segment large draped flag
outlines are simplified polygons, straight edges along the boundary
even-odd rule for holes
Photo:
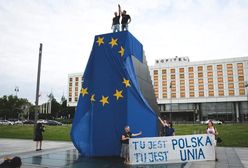
[[[142,94],[139,85],[135,72],[132,57],[134,57],[142,63],[143,59],[143,46],[132,34],[127,31],[123,32],[113,33],[95,36],[93,47],[83,76],[83,83],[71,130],[71,138],[75,146],[82,155],[89,156],[115,156],[120,154],[121,143],[120,139],[126,125],[130,126],[132,132],[137,132],[142,131],[142,137],[148,137],[157,136],[157,115],[149,105]]]

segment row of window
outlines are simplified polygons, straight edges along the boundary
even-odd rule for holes
[[[227,70],[228,71],[231,73],[233,66],[233,64],[226,64]],[[239,70],[243,69],[243,63],[237,63],[237,69]],[[207,68],[208,71],[212,71],[213,69],[213,65],[208,65]],[[202,72],[203,70],[203,66],[198,66],[197,68],[198,72]],[[223,69],[223,65],[218,65],[216,66],[217,70],[221,70]],[[188,72],[194,72],[194,67],[188,67]],[[172,74],[175,73],[175,68],[171,68],[173,69],[170,69],[170,73]],[[179,68],[179,71],[180,73],[184,73],[184,69],[186,68]],[[153,71],[154,75],[158,75],[158,70],[155,70]],[[162,74],[166,75],[166,71],[167,73],[166,69],[163,69],[162,72]]]
[[[228,90],[228,95],[233,96],[235,95],[235,91],[233,90]],[[239,95],[245,95],[245,89],[239,89]],[[218,96],[224,96],[224,90],[220,90],[216,93],[218,93]],[[214,96],[215,96],[214,93],[216,92],[212,91],[208,91],[208,95],[209,97]],[[195,93],[196,92],[193,91],[189,92],[189,97],[195,97]],[[198,93],[199,97],[204,97],[204,91],[199,91]],[[180,97],[183,98],[186,96],[185,92],[180,92]],[[162,97],[165,98],[170,98],[166,95],[168,94],[166,92],[162,94]],[[176,98],[176,92],[172,92],[171,95],[172,98]],[[157,96],[155,97],[159,98]],[[157,95],[159,94],[155,94]]]

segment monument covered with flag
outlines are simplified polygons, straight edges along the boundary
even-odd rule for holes
[[[142,137],[153,137],[158,135],[157,122],[157,109],[150,76],[145,57],[142,44],[128,31],[99,35],[95,36],[93,46],[83,77],[83,83],[71,130],[71,138],[76,148],[82,155],[89,156],[116,156],[120,154],[121,143],[120,139],[126,125],[130,126],[132,132],[137,132],[142,131]]]

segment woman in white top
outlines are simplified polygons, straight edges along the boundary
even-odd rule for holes
[[[206,133],[209,134],[214,135],[214,137],[218,135],[218,131],[217,130],[214,126],[212,121],[210,119],[207,126]],[[214,142],[215,146],[217,146],[217,142],[215,139]],[[214,160],[218,161],[216,153],[216,150],[215,153],[216,159]]]

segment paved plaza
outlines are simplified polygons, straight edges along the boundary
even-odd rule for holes
[[[48,168],[53,167],[57,168],[62,167],[67,168],[79,168],[83,167],[92,168],[149,168],[216,168],[248,168],[248,148],[231,148],[217,147],[217,153],[218,161],[207,161],[195,162],[179,164],[155,165],[141,166],[130,166],[124,165],[120,158],[89,158],[81,157],[77,151],[74,147],[71,142],[48,141],[44,141],[43,147],[43,151],[35,151],[35,143],[31,140],[7,139],[0,139],[0,162],[2,162],[4,157],[21,156],[23,164],[21,168]]]

